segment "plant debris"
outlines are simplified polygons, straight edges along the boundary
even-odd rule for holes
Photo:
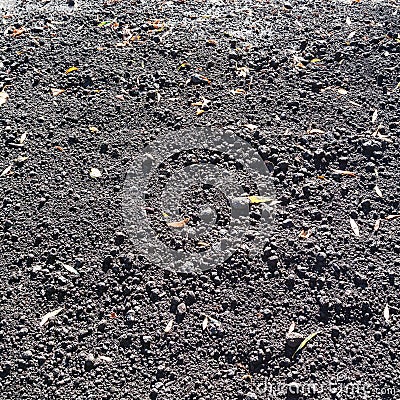
[[[292,356],[292,359],[294,359],[298,352],[302,350],[307,344],[310,340],[312,340],[315,336],[319,334],[319,332],[318,331],[311,334],[304,339],[296,350]]]
[[[184,218],[183,220],[175,222],[171,222],[167,223],[167,226],[175,228],[182,228],[189,222],[190,218]]]
[[[60,308],[48,313],[42,317],[40,324],[40,326],[42,326],[46,324],[49,320],[57,316],[64,308],[62,307]]]
[[[350,218],[350,224],[355,236],[359,237],[360,235],[360,233],[358,225],[356,222],[353,218]]]

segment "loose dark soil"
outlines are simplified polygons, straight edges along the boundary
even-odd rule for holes
[[[269,1],[240,2],[222,1],[75,1],[21,1],[9,2],[4,12],[0,49],[0,84],[10,97],[0,108],[0,176],[1,273],[0,366],[0,399],[211,399],[396,399],[400,398],[399,313],[400,264],[399,219],[386,217],[399,214],[399,110],[400,78],[399,7],[397,2]],[[125,174],[135,154],[163,132],[197,127],[229,128],[257,149],[271,172],[279,205],[262,257],[251,258],[244,247],[222,265],[200,274],[182,274],[148,263],[132,245],[124,230],[122,202]],[[295,358],[291,358],[301,340],[316,331],[320,332]],[[300,338],[295,345],[285,337],[293,320]],[[211,101],[200,116],[192,105],[203,98]],[[63,311],[40,327],[42,316],[61,307]],[[103,174],[96,180],[88,175],[92,166]],[[350,224],[351,217],[361,231],[357,237]],[[222,323],[211,320],[203,331],[204,314]],[[169,333],[163,333],[170,319],[175,321]],[[341,392],[335,395],[334,383],[339,379]],[[53,97],[51,88],[67,90]],[[354,177],[334,170],[353,171]],[[250,69],[239,77],[240,67]],[[298,237],[303,229],[309,238]],[[66,74],[72,65],[79,69]],[[314,383],[317,393],[309,392]]]

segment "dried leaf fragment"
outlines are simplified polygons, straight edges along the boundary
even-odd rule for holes
[[[377,195],[382,198],[383,196],[381,191],[379,187],[377,186],[379,185],[375,185],[374,189]]]
[[[99,132],[99,129],[98,128],[94,126],[90,126],[89,129],[90,132],[95,133]]]
[[[51,88],[52,95],[55,97],[65,92],[65,89],[63,89]]]
[[[259,196],[253,195],[255,196],[248,196],[248,198],[251,204],[266,203],[270,203],[274,201],[274,199],[267,197],[263,196]]]
[[[109,362],[112,362],[112,358],[110,357],[100,355],[100,356],[97,357],[98,360]]]
[[[344,95],[348,93],[346,89],[342,88],[338,88],[338,93],[342,95]]]
[[[64,150],[62,147],[57,145],[58,146],[53,147],[57,150],[63,152]]]
[[[390,318],[390,312],[388,304],[387,303],[384,309],[384,317],[387,322],[389,322]]]
[[[94,179],[99,178],[102,176],[101,171],[96,168],[91,168],[89,173],[90,177]]]
[[[61,264],[66,270],[76,275],[79,275],[79,272],[73,267],[69,265],[62,263],[64,264]]]
[[[6,168],[1,172],[0,176],[4,176],[8,175],[12,168],[11,164],[10,166]]]
[[[14,29],[12,35],[14,37],[15,37],[19,36],[25,32],[24,28],[19,28],[21,29]]]
[[[314,128],[312,129],[307,130],[307,133],[310,134],[323,134],[326,132],[320,129]]]
[[[375,123],[377,119],[378,115],[378,111],[376,108],[372,116],[372,123]]]
[[[73,66],[69,68],[64,72],[67,74],[71,73],[72,72],[80,70],[76,67],[74,66]]]
[[[390,221],[395,219],[400,218],[400,214],[393,214],[391,215],[390,215],[384,218],[387,220]]]
[[[1,91],[0,94],[0,106],[6,103],[9,98],[9,96],[7,92],[3,91]]]
[[[233,94],[244,94],[247,92],[244,89],[238,88],[233,90],[230,92]]]
[[[198,108],[196,111],[196,115],[199,116],[205,112],[205,110]]]
[[[335,169],[333,170],[332,171],[332,172],[338,174],[346,176],[350,176],[355,177],[356,175],[355,173],[350,171],[344,170]]]
[[[167,224],[169,227],[178,228],[182,228],[189,222],[190,218],[184,218],[184,219],[180,221],[167,223]]]
[[[382,219],[377,219],[375,222],[373,231],[376,232],[378,231],[380,226],[381,220]]]
[[[174,321],[175,320],[171,319],[166,326],[164,330],[165,333],[169,333],[171,330],[173,326]]]
[[[19,141],[20,144],[23,144],[27,137],[27,133],[25,132],[23,133],[22,133],[20,138]]]
[[[310,340],[311,340],[319,333],[318,331],[311,334],[304,339],[294,353],[292,357],[293,360],[294,358],[298,352],[304,348]]]
[[[245,124],[244,127],[246,127],[251,130],[254,130],[258,128],[258,126],[253,124]]]
[[[360,235],[359,229],[358,225],[354,219],[350,217],[350,224],[353,231],[355,235],[355,236],[359,237]]]
[[[299,235],[300,238],[306,239],[310,237],[312,233],[312,230],[311,229],[307,230],[302,229]]]
[[[49,320],[50,319],[58,315],[63,309],[63,307],[60,308],[48,313],[42,317],[40,324],[40,326],[42,326],[46,324]]]
[[[287,335],[290,335],[292,332],[293,334],[293,332],[295,328],[295,321],[292,321],[292,322],[288,330]]]
[[[321,62],[321,59],[317,58],[314,58],[310,60],[310,63],[316,63]]]

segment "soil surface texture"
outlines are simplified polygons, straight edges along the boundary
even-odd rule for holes
[[[0,0],[2,26],[0,45],[0,400],[119,400],[392,399],[400,399],[400,246],[399,235],[400,7],[397,1],[262,0],[256,1]],[[133,244],[124,216],[124,186],[135,156],[159,136],[209,128],[238,136],[257,151],[268,170],[275,204],[273,218],[258,256],[250,252],[251,233],[226,261],[204,272],[178,272],[172,266],[153,263]],[[190,148],[169,159],[153,174],[146,192],[147,219],[162,242],[180,251],[204,254],[212,242],[223,239],[229,219],[229,205],[223,193],[210,185],[188,187],[182,198],[181,220],[171,220],[158,203],[166,183],[182,166],[211,164],[235,172],[247,195],[258,195],[251,176],[241,171],[242,160],[223,154]],[[180,232],[192,229],[208,218],[218,221],[200,242]],[[249,219],[256,230],[264,202],[252,204]]]

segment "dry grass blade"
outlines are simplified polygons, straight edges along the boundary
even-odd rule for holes
[[[58,315],[63,309],[63,307],[48,313],[42,317],[40,324],[40,326],[42,326],[46,324],[49,320],[50,319]]]
[[[167,223],[167,224],[169,227],[178,228],[182,228],[189,222],[190,218],[184,218],[184,219],[180,221]]]
[[[383,196],[381,191],[379,187],[378,186],[377,184],[374,188],[375,191],[378,196],[382,198]]]
[[[302,350],[307,344],[307,343],[315,337],[315,336],[320,333],[318,331],[311,334],[306,338],[303,340],[294,353],[292,357],[293,360],[294,358],[298,352]]]
[[[360,233],[358,225],[354,219],[352,218],[350,218],[350,224],[353,231],[355,235],[355,236],[359,237],[360,235]]]
[[[348,176],[355,177],[356,175],[355,173],[350,171],[337,169],[332,170],[333,173],[339,174],[344,176]]]
[[[73,267],[66,264],[62,264],[63,267],[68,271],[76,275],[79,275],[79,272]]]
[[[8,175],[12,168],[11,164],[10,166],[6,168],[1,172],[0,176],[4,176]]]
[[[393,214],[392,215],[388,215],[388,216],[384,218],[389,221],[399,218],[400,218],[400,214]]]

